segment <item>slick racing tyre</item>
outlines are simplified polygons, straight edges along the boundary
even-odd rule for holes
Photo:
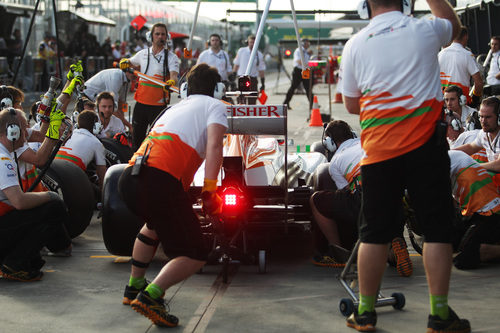
[[[337,188],[335,183],[331,177],[329,173],[329,163],[321,163],[316,169],[313,175],[313,191],[319,191],[326,190],[335,191]]]
[[[55,159],[52,162],[47,172],[42,178],[42,182],[46,187],[52,191],[59,193],[63,199],[68,211],[69,218],[66,224],[66,228],[71,238],[74,238],[83,233],[91,221],[96,203],[92,187],[84,171],[74,164],[67,161]]]
[[[101,141],[105,149],[106,166],[109,167],[113,165],[123,163],[127,163],[131,157],[132,157],[133,153],[132,149],[128,146],[122,144],[116,140],[111,138],[102,138]]]
[[[112,254],[122,256],[131,256],[134,243],[136,237],[144,223],[141,220],[141,219],[132,213],[121,199],[118,192],[118,182],[121,175],[127,164],[118,164],[109,168],[104,179],[102,195],[102,224],[103,240],[108,251]]]

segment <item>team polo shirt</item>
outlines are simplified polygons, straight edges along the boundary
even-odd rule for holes
[[[35,152],[39,150],[42,144],[43,143],[37,142],[25,142],[23,146],[19,148],[15,151],[18,157],[18,162],[19,172],[22,184],[22,189],[26,192],[31,186],[34,182],[38,176],[38,172],[36,166],[32,164],[26,162],[22,160],[22,155],[26,150],[30,149]],[[31,190],[34,192],[46,191],[46,189],[41,182]]]
[[[360,108],[361,141],[364,153],[361,164],[365,165],[379,162],[400,156],[419,147],[429,140],[434,132],[437,120],[441,116],[443,100],[439,77],[439,66],[437,55],[441,47],[450,42],[452,34],[452,24],[447,20],[434,17],[430,18],[418,19],[406,16],[397,10],[375,16],[367,26],[347,42],[343,50],[338,89],[343,95],[354,98],[359,98]]]
[[[490,162],[497,160],[500,154],[500,131],[493,140],[489,137],[488,133],[487,133],[482,130],[480,130],[474,142],[474,144],[481,147],[485,149],[488,160]]]
[[[300,49],[298,48],[294,51],[293,60],[293,66],[296,67],[297,67],[302,70],[304,69],[304,66],[300,65],[301,59],[300,53]],[[307,53],[307,50],[303,47],[301,47],[304,55],[304,61],[307,65],[311,56]]]
[[[8,212],[14,209],[14,208],[3,191],[8,188],[14,186],[19,186],[19,183],[17,173],[17,166],[15,162],[7,148],[0,143],[0,216],[4,215]]]
[[[450,46],[439,52],[438,57],[440,69],[440,78],[442,87],[444,88],[450,85],[454,85],[459,86],[462,90],[464,95],[469,99],[470,81],[471,76],[479,72],[479,68],[473,55],[470,51],[466,49],[460,43],[454,42]]]
[[[103,144],[91,133],[86,129],[80,128],[74,130],[70,138],[65,145],[61,147],[56,156],[57,159],[61,159],[69,161],[79,166],[84,172],[89,163],[94,160],[96,165],[99,166],[106,165],[105,156],[105,152]]]
[[[130,63],[136,66],[140,66],[140,71],[147,75],[152,76],[162,81],[165,81],[169,79],[178,79],[176,78],[170,78],[170,72],[175,72],[179,73],[179,59],[175,54],[164,49],[157,54],[153,54],[152,47],[139,51],[130,59]],[[165,105],[164,96],[168,102],[169,96],[169,92],[163,90],[162,86],[156,84],[144,79],[139,79],[139,84],[134,97],[137,102],[148,105]],[[164,73],[164,66],[165,54],[168,54],[168,68],[166,73]],[[149,67],[148,64],[148,56],[149,58]]]
[[[122,70],[113,68],[109,69],[102,70],[90,78],[89,80],[85,81],[85,88],[83,92],[85,95],[93,101],[97,101],[96,100],[97,95],[104,91],[111,92],[114,94],[115,105],[117,105],[118,101],[125,101],[126,97],[128,84],[128,80],[125,74]]]
[[[452,186],[452,192],[455,199],[459,204],[462,211],[462,215],[469,216],[475,213],[479,213],[482,215],[491,215],[500,211],[500,198],[498,194],[496,186],[493,179],[483,167],[464,152],[450,149],[449,154],[451,164],[450,169],[450,174]]]
[[[216,68],[223,81],[228,81],[228,72],[232,71],[231,63],[230,63],[228,54],[224,50],[220,50],[216,53],[210,48],[201,53],[198,58],[197,64],[201,63],[205,63],[208,65]]]
[[[353,139],[349,139],[343,142],[333,156],[330,162],[329,168],[329,172],[337,187],[339,190],[349,185],[352,191],[360,180],[360,163],[363,152],[361,146],[361,142],[359,138],[355,138]]]
[[[105,138],[114,137],[115,134],[125,132],[125,127],[122,121],[117,117],[113,115],[112,114],[110,120],[108,124],[97,136],[99,138]]]
[[[241,47],[238,51],[236,56],[234,60],[234,64],[239,66],[237,73],[238,76],[245,75],[248,64],[250,60],[251,52],[252,52],[249,47]],[[265,71],[266,67],[262,53],[259,51],[257,51],[257,56],[253,63],[250,71],[249,76],[254,77],[258,76],[259,71]]]
[[[500,80],[495,77],[500,71],[500,51],[496,51],[498,52],[493,53],[491,58],[490,65],[486,80],[488,85],[496,85],[500,84]]]
[[[137,156],[146,156],[146,165],[165,171],[182,182],[184,189],[188,190],[196,172],[205,158],[207,141],[207,127],[212,124],[219,124],[227,128],[227,106],[219,100],[203,95],[191,95],[173,106],[159,118],[157,122],[130,161],[130,165],[134,164]]]

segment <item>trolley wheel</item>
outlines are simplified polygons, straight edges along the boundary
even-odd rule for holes
[[[401,310],[405,305],[405,298],[404,294],[400,293],[394,293],[390,296],[394,298],[396,302],[393,306],[394,309]]]
[[[258,263],[259,273],[264,274],[262,273],[266,273],[266,251],[264,250],[259,250],[258,255]]]
[[[339,309],[342,315],[346,317],[350,316],[354,311],[354,302],[349,298],[342,298],[340,301],[339,305]]]

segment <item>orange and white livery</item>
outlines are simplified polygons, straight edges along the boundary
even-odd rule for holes
[[[19,186],[19,183],[17,173],[17,166],[13,158],[8,150],[0,143],[0,216],[2,216],[14,209],[14,208],[3,192],[4,189],[14,186]]]
[[[352,191],[356,185],[360,183],[360,163],[363,152],[361,146],[360,138],[355,138],[353,139],[349,139],[343,142],[333,156],[330,162],[329,169],[329,173],[336,184],[337,188],[341,189],[349,185]]]
[[[469,97],[470,85],[470,80],[471,76],[479,72],[479,68],[473,54],[459,43],[453,42],[450,46],[439,52],[438,57],[440,69],[440,79],[442,88],[452,85],[459,86],[462,90],[463,94],[467,97],[467,101],[470,102],[471,98]]]
[[[448,20],[432,17],[428,19],[418,19],[406,16],[399,11],[391,11],[374,17],[367,26],[347,42],[343,52],[338,89],[345,96],[360,99],[361,144],[365,154],[361,162],[362,165],[372,164],[397,157],[418,148],[430,139],[434,132],[436,123],[441,115],[443,100],[439,77],[439,64],[436,56],[441,47],[448,44],[452,37],[452,26]],[[398,49],[398,57],[371,56],[377,54],[382,55],[388,50]],[[406,37],[412,35],[411,40]]]
[[[497,191],[497,187],[493,179],[483,167],[468,155],[462,151],[450,150],[449,155],[451,163],[450,170],[450,175],[452,186],[452,192],[455,199],[459,204],[461,209],[462,215],[467,216],[477,213],[484,215],[490,215],[500,211],[500,198]]]
[[[95,160],[95,164],[99,166],[106,165],[104,147],[100,141],[91,133],[87,130],[82,128],[74,130],[72,135],[65,145],[61,147],[56,156],[56,159],[61,159],[69,161],[75,164],[85,171],[88,165],[91,161]]]
[[[145,156],[146,165],[165,171],[182,182],[184,188],[187,192],[195,174],[205,158],[207,139],[207,127],[212,124],[219,124],[227,128],[227,112],[226,105],[219,100],[203,95],[191,95],[172,107],[160,117],[128,164],[134,165],[137,156]]]

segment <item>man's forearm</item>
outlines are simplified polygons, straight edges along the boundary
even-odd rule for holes
[[[490,162],[484,163],[479,164],[486,169],[486,170],[496,172],[500,172],[500,159],[497,159],[497,160]]]

